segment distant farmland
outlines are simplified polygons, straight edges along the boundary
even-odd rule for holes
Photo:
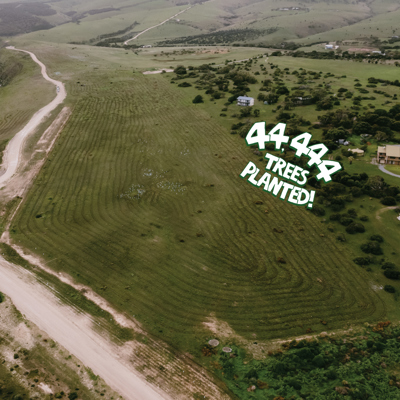
[[[305,333],[308,328],[317,331],[342,327],[348,323],[380,320],[386,316],[385,304],[374,290],[366,272],[353,263],[344,245],[337,242],[322,229],[320,221],[305,209],[293,206],[251,187],[238,177],[251,154],[241,139],[231,135],[204,111],[192,104],[192,98],[179,91],[162,75],[144,76],[123,71],[115,80],[115,70],[85,75],[86,87],[71,82],[67,87],[72,98],[76,99],[74,111],[55,148],[25,200],[12,226],[12,239],[45,258],[54,270],[68,272],[78,281],[91,286],[120,310],[139,320],[149,331],[178,348],[195,353],[208,334],[203,324],[210,316],[226,322],[240,335],[248,339],[262,340]]]

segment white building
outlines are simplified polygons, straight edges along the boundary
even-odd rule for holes
[[[253,106],[254,104],[254,98],[245,96],[239,96],[237,99],[237,105],[242,106]]]
[[[334,46],[329,44],[327,44],[326,46],[325,44],[325,49],[333,50],[334,48]]]

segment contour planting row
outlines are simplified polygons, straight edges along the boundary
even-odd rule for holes
[[[252,155],[240,139],[230,135],[160,77],[140,77],[132,85],[114,84],[106,100],[99,99],[96,93],[77,102],[72,116],[59,139],[60,145],[50,158],[18,215],[14,237],[49,260],[55,269],[68,271],[79,281],[88,284],[122,310],[134,315],[152,331],[170,342],[176,335],[191,337],[213,311],[221,319],[229,322],[237,332],[246,336],[255,333],[259,339],[301,332],[325,319],[333,327],[342,323],[382,318],[385,310],[380,298],[369,288],[364,271],[353,266],[345,251],[328,236],[320,237],[321,225],[312,214],[248,187],[237,175]],[[263,205],[256,205],[254,200],[262,200]],[[129,192],[131,198],[122,195]]]

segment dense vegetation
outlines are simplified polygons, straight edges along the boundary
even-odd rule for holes
[[[244,41],[253,40],[263,36],[263,37],[276,32],[279,28],[274,27],[264,30],[260,30],[245,28],[247,29],[235,29],[220,31],[204,34],[185,37],[178,37],[158,42],[156,46],[173,46],[178,44],[187,46],[198,45],[214,45],[218,44],[227,45],[237,44]]]
[[[400,376],[398,370],[400,359],[400,326],[392,327],[389,321],[366,328],[362,333],[355,333],[351,336],[341,336],[321,334],[322,337],[284,342],[279,350],[269,352],[261,361],[248,357],[245,350],[235,345],[230,345],[233,351],[229,353],[222,352],[222,346],[214,347],[208,345],[203,348],[202,354],[208,358],[207,363],[240,399],[267,399],[282,400],[286,399],[335,400],[347,397],[353,399],[369,399],[384,400],[400,398]]]
[[[56,11],[47,4],[39,2],[32,2],[30,3],[8,3],[0,4],[0,13],[1,17],[0,30],[0,36],[9,36],[39,30],[48,29],[52,27],[52,25],[39,17],[44,16],[48,16],[56,14]]]

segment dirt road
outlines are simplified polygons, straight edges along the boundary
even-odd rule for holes
[[[106,339],[97,334],[92,328],[92,323],[88,315],[76,313],[71,307],[62,305],[52,291],[40,284],[32,274],[21,267],[12,264],[0,257],[0,291],[10,297],[17,308],[26,318],[34,323],[42,330],[59,343],[71,353],[78,357],[84,365],[91,368],[96,375],[100,375],[108,385],[122,395],[126,400],[154,400],[171,399],[166,395],[161,395],[146,382],[134,373],[118,359],[114,345]]]
[[[89,315],[77,312],[73,308],[61,304],[50,287],[46,287],[38,282],[34,276],[23,268],[8,262],[0,254],[0,291],[9,296],[19,311],[60,344],[79,359],[96,374],[101,376],[109,386],[119,393],[127,400],[173,400],[169,396],[154,386],[150,386],[144,379],[136,374],[132,366],[127,366],[119,357],[116,347],[108,339],[101,336],[92,329],[92,321]],[[3,166],[7,171],[0,177],[0,187],[4,187],[9,182],[11,177],[16,173],[21,161],[21,151],[24,141],[55,108],[65,100],[66,93],[63,83],[49,78],[47,74],[45,65],[39,61],[34,53],[9,47],[10,50],[22,51],[28,53],[36,63],[40,65],[43,77],[58,87],[55,99],[36,113],[22,130],[15,135],[6,148]]]
[[[169,18],[165,20],[159,24],[153,26],[146,29],[130,39],[124,42],[124,45],[126,45],[131,41],[138,38],[141,35],[145,33],[150,30],[162,25],[168,21],[183,13],[193,7],[191,6],[181,11]]]
[[[16,172],[20,159],[22,147],[26,138],[36,130],[43,121],[57,106],[63,102],[66,96],[66,91],[62,82],[51,79],[47,74],[46,68],[44,64],[38,60],[35,54],[28,51],[17,49],[10,45],[7,49],[17,51],[24,52],[30,55],[33,60],[41,67],[41,73],[46,80],[54,84],[57,88],[56,96],[53,101],[35,113],[26,126],[11,139],[4,152],[2,168],[5,172],[0,177],[0,188],[5,186],[8,181]]]

